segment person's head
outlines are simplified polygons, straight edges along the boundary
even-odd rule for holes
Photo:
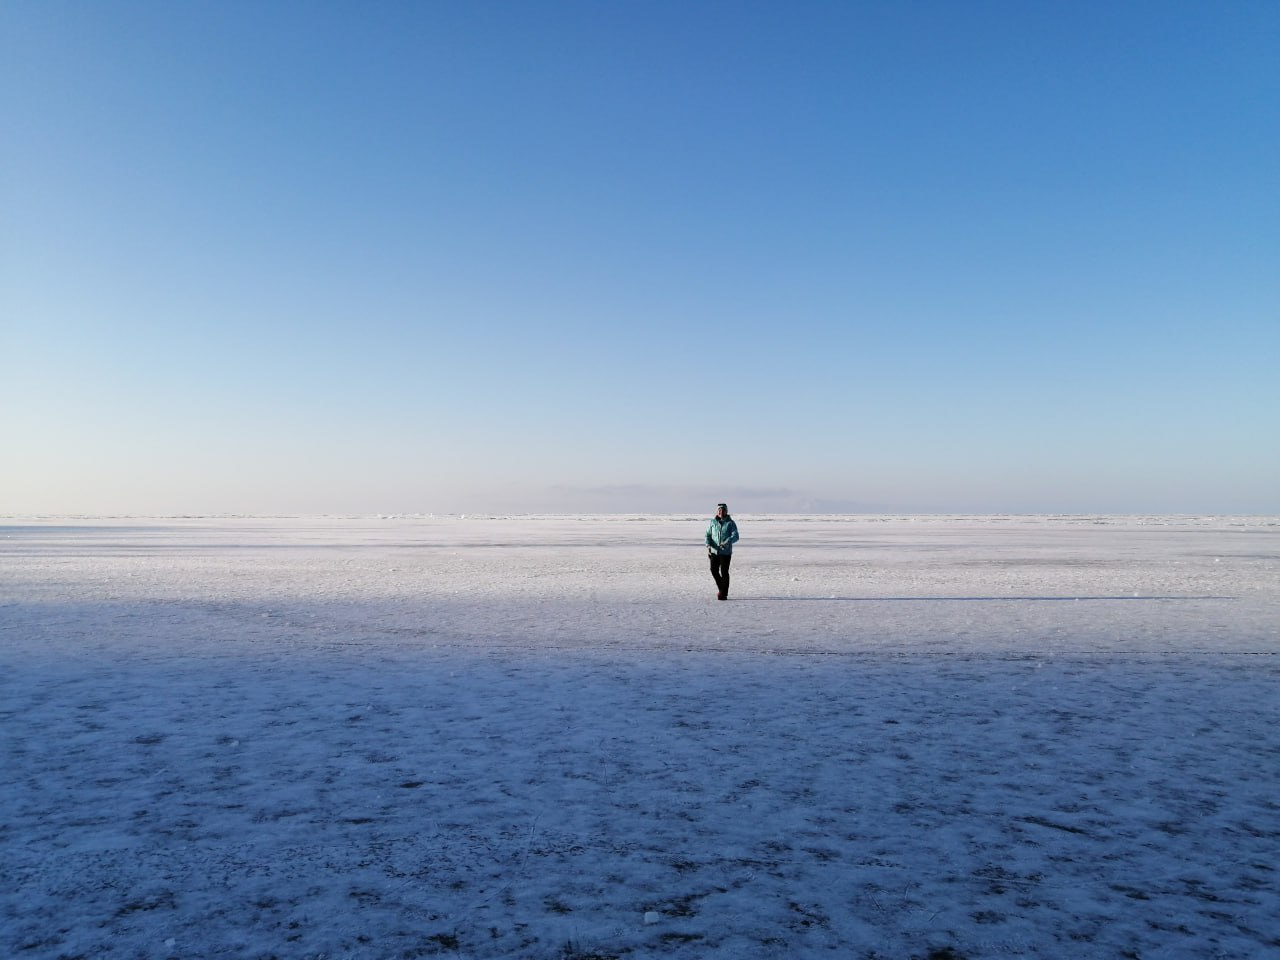
[[[720,503],[717,505],[716,516],[721,518],[726,517],[729,515],[726,503]]]

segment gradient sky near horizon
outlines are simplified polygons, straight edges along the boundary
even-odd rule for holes
[[[759,511],[910,512],[1280,513],[1280,3],[748,2],[95,3],[12,0],[0,6],[0,464],[0,514],[575,512]]]

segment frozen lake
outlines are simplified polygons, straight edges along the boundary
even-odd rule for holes
[[[884,960],[1013,957],[1257,958],[1280,954],[1280,518],[740,517],[731,602],[717,603],[701,543],[705,517],[625,517],[0,520],[0,706],[4,788],[0,796],[0,955],[18,958],[370,958],[851,957]]]

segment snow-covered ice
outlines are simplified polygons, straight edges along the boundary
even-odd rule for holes
[[[717,603],[701,544],[705,517],[11,519],[0,522],[0,924],[0,955],[16,958],[722,958],[1257,958],[1280,955],[1280,520],[1273,518],[1086,517],[740,517],[731,602]]]

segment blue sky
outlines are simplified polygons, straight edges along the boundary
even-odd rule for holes
[[[620,512],[737,510],[1280,513],[1280,5],[1180,3],[74,3],[12,1],[0,7],[3,178],[0,182],[0,513]]]

